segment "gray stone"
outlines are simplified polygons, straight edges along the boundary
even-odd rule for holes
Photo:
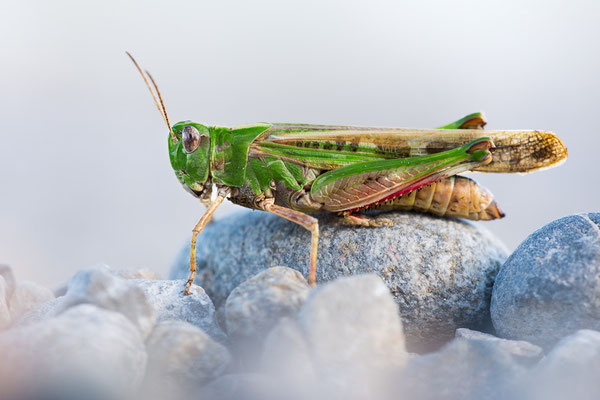
[[[519,399],[517,387],[526,380],[527,368],[518,361],[506,346],[500,346],[492,341],[456,339],[435,353],[413,357],[401,371],[391,377],[387,393],[402,393],[402,398],[428,400],[446,399],[444,400]]]
[[[374,275],[364,275],[355,277],[341,278],[320,288],[310,296],[297,321],[283,317],[266,338],[260,370],[278,383],[275,398],[296,399],[373,399],[398,398],[398,392],[386,392],[385,378],[406,362],[409,356],[404,350],[401,325],[393,299],[379,278]],[[391,380],[395,381],[398,374],[392,374]]]
[[[134,389],[140,384],[144,374],[146,362],[146,355],[142,338],[138,329],[130,320],[121,314],[103,309],[90,304],[83,304],[68,309],[62,314],[41,323],[15,328],[0,334],[0,352],[2,359],[0,366],[0,387],[4,393],[21,393],[35,387],[60,384],[71,384],[75,382],[85,382],[84,387],[93,391],[93,387],[114,389],[116,393],[122,394]]]
[[[501,337],[524,340],[549,348],[563,337],[580,329],[600,329],[600,212],[568,216],[554,221],[531,234],[515,251],[502,267],[494,284],[491,313],[495,329]]]
[[[3,276],[0,276],[0,331],[8,327],[11,323],[10,311],[9,309],[7,295],[7,285],[6,281]]]
[[[12,321],[15,321],[24,314],[44,303],[55,298],[53,292],[49,289],[33,282],[25,281],[20,281],[17,283],[9,302],[9,307]]]
[[[463,340],[486,343],[493,346],[498,346],[510,354],[518,358],[535,361],[541,357],[543,352],[542,348],[526,341],[519,341],[502,339],[489,334],[471,330],[465,328],[461,328],[456,331],[456,340]]]
[[[196,326],[208,334],[214,339],[220,342],[224,342],[227,338],[217,323],[215,309],[211,300],[202,288],[196,285],[192,286],[190,295],[183,295],[183,289],[185,285],[185,281],[181,280],[177,281],[167,280],[131,280],[131,282],[144,291],[148,300],[156,313],[157,322],[170,321],[184,321]]]
[[[198,327],[220,342],[224,342],[226,337],[215,319],[215,309],[210,299],[203,289],[194,285],[189,296],[183,295],[184,281],[134,279],[126,280],[120,277],[113,275],[111,270],[105,267],[97,267],[92,269],[80,271],[71,279],[66,295],[45,303],[25,314],[18,321],[18,325],[27,325],[44,321],[57,315],[77,304],[88,303],[119,312],[130,318],[140,329],[144,337],[148,336],[156,322],[169,321],[183,321],[188,322]]]
[[[148,336],[156,320],[155,311],[146,296],[145,292],[132,281],[117,277],[108,267],[96,267],[79,271],[69,280],[67,292],[56,305],[53,315],[58,315],[74,305],[87,303],[96,305],[105,309],[119,312],[127,317],[138,326],[144,338]]]
[[[0,331],[8,327],[11,323],[11,318],[9,306],[10,299],[14,291],[15,285],[15,280],[14,275],[12,270],[9,266],[5,265],[0,265]]]
[[[152,271],[147,269],[129,270],[126,269],[120,270],[113,269],[105,264],[98,264],[94,266],[93,265],[92,269],[102,269],[110,272],[114,276],[129,280],[134,279],[138,279],[155,280],[159,279],[157,275]],[[68,286],[66,284],[57,288],[54,292],[56,297],[64,296],[67,292]]]
[[[146,342],[148,354],[148,365],[146,381],[150,385],[155,386],[155,390],[162,390],[161,386],[167,387],[166,395],[174,387],[187,387],[206,382],[217,377],[223,373],[231,360],[230,352],[222,345],[215,341],[198,327],[183,321],[166,321],[157,324]]]
[[[58,297],[45,302],[35,307],[22,315],[17,319],[13,323],[14,326],[18,326],[20,327],[35,324],[41,322],[46,321],[56,316],[56,311],[64,299],[62,297]]]
[[[544,399],[595,400],[600,398],[600,381],[598,377],[600,370],[600,332],[589,330],[582,330],[562,339],[537,366],[527,387],[529,398]]]
[[[267,336],[264,343],[264,348],[261,360],[261,370],[278,382],[282,383],[288,388],[290,393],[300,393],[305,391],[307,387],[314,387],[318,382],[318,378],[315,372],[313,362],[312,362],[310,349],[304,338],[304,334],[296,321],[287,317],[283,317]]]
[[[597,373],[600,369],[600,332],[591,330],[581,330],[561,340],[541,362],[538,368],[555,368],[559,369],[568,368],[589,368],[589,370]]]
[[[264,375],[248,373],[249,374],[235,374],[225,375],[211,382],[201,389],[199,399],[222,400],[278,400],[282,398],[277,393],[277,385],[273,380]],[[294,397],[287,396],[286,398],[289,399]]]
[[[295,316],[306,299],[309,292],[309,287],[306,281],[298,271],[284,267],[273,267],[259,273],[234,289],[227,299],[225,306],[226,329],[229,336],[236,338],[249,338],[262,341],[265,335],[270,331],[280,318],[287,316]]]
[[[378,228],[350,227],[343,224],[340,217],[333,215],[320,216],[320,236],[317,275],[318,282],[322,283],[344,276],[375,272],[384,280],[398,303],[410,348],[424,350],[430,349],[452,338],[456,329],[462,327],[480,329],[489,324],[489,305],[493,280],[507,253],[500,241],[478,225],[456,219],[443,219],[415,213],[386,213],[385,217],[393,221],[395,226]],[[221,305],[234,288],[263,269],[283,264],[307,275],[309,255],[310,233],[301,227],[276,216],[257,211],[237,214],[224,218],[207,227],[198,240],[197,263],[199,271],[196,281],[205,288],[217,306]],[[172,268],[170,275],[174,280],[188,277],[189,243],[180,253]]]
[[[156,280],[160,280],[159,276],[155,272],[148,269],[139,269],[135,270],[114,270],[115,275],[119,276],[125,279],[133,279]]]
[[[298,316],[298,321],[302,330],[319,377],[332,382],[350,382],[393,366],[402,365],[406,360],[404,337],[396,303],[381,278],[374,274],[356,276],[342,278],[321,286],[310,295]]]
[[[13,271],[11,267],[7,265],[0,265],[0,276],[4,278],[6,285],[6,298],[8,299],[11,297],[15,287],[16,283],[16,279],[15,279]]]

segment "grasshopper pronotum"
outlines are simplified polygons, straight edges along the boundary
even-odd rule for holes
[[[482,131],[486,121],[481,113],[475,113],[436,129],[381,128],[325,125],[260,123],[234,127],[208,126],[189,121],[178,122],[171,127],[161,95],[153,78],[148,72],[144,73],[131,55],[127,53],[142,76],[169,130],[168,145],[171,164],[183,187],[199,199],[208,208],[194,228],[191,241],[190,272],[184,291],[188,295],[196,273],[195,257],[196,239],[220,204],[228,197],[230,201],[249,208],[267,211],[300,225],[311,232],[311,249],[308,281],[315,285],[318,236],[318,220],[307,213],[334,212],[341,214],[349,225],[379,226],[391,223],[384,218],[372,219],[355,213],[368,208],[388,210],[412,210],[475,220],[489,220],[504,217],[490,192],[470,179],[455,175],[467,171],[525,173],[554,166],[566,160],[567,151],[560,139],[551,132],[529,130],[507,131]],[[213,186],[217,188],[217,198],[211,199]]]

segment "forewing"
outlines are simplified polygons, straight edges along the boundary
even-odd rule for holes
[[[456,129],[430,129],[386,128],[293,124],[273,124],[251,147],[251,154],[260,157],[267,155],[273,155],[307,167],[329,170],[349,165],[374,161],[423,156],[448,151],[464,145],[483,137],[490,137],[496,145],[497,149],[492,162],[488,165],[474,168],[475,170],[490,172],[528,172],[553,166],[564,160],[567,154],[564,144],[551,132],[527,130],[519,131],[468,129],[461,129],[460,123],[446,125]],[[481,122],[470,115],[459,121],[476,121],[478,126],[482,126]],[[472,127],[467,124],[462,127]]]

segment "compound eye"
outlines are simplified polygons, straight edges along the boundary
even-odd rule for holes
[[[191,153],[195,151],[199,147],[200,141],[200,133],[194,126],[189,125],[184,127],[182,133],[182,137],[183,147],[186,153]]]

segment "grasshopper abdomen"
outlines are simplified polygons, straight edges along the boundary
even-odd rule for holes
[[[368,209],[379,210],[390,210],[415,211],[433,214],[446,217],[456,217],[474,220],[491,220],[501,218],[505,215],[499,208],[490,191],[469,178],[461,176],[453,176],[430,184],[412,192],[369,206]]]

